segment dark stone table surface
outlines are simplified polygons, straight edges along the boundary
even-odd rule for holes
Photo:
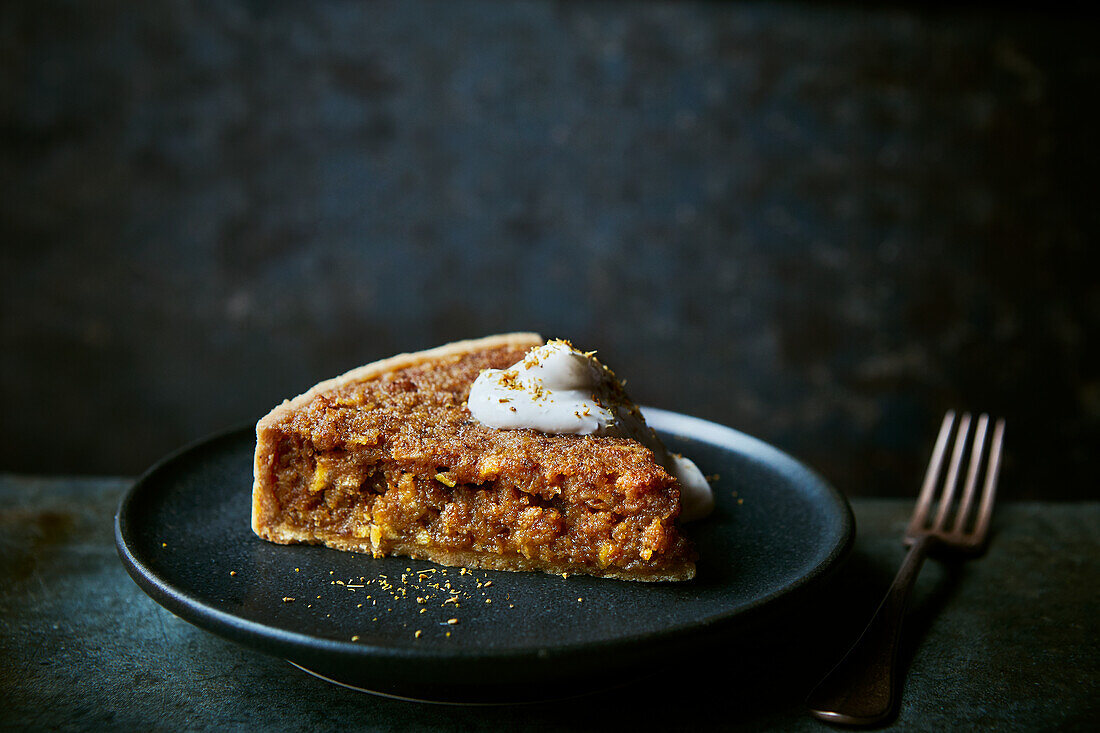
[[[657,680],[560,704],[467,708],[418,704],[380,698],[329,685],[276,660],[226,642],[172,616],[142,593],[124,572],[113,545],[112,520],[119,498],[132,481],[125,478],[45,478],[0,473],[0,729],[186,729],[433,730],[626,728],[828,730],[802,712],[799,701],[870,613],[903,556],[899,538],[911,505],[908,500],[863,498],[853,501],[859,529],[855,551],[835,581],[811,604],[775,620],[749,641],[716,643],[707,660],[676,669],[667,681],[667,697],[653,694]],[[904,730],[1087,730],[1100,720],[1098,621],[1100,617],[1100,503],[1002,503],[996,515],[991,551],[984,558],[955,567],[929,561],[921,575],[910,612],[905,656],[911,661],[902,711],[893,727]]]

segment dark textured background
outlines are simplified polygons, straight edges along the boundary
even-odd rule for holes
[[[535,329],[596,350],[628,380],[637,400],[721,421],[772,442],[807,461],[848,494],[912,494],[942,411],[949,405],[990,410],[1009,418],[1006,495],[1039,498],[1095,495],[1091,450],[1100,437],[1096,180],[1100,55],[1092,27],[1081,18],[997,11],[785,4],[513,2],[357,3],[161,2],[6,2],[0,15],[0,471],[134,473],[180,444],[227,425],[257,418],[277,402],[345,369],[391,353],[511,329]]]

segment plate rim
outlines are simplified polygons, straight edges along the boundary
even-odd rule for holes
[[[778,463],[809,480],[838,514],[838,538],[823,559],[796,579],[748,603],[701,620],[684,622],[655,630],[606,639],[505,648],[486,648],[385,646],[322,637],[280,628],[233,614],[208,603],[206,599],[169,584],[135,554],[127,542],[130,510],[142,492],[160,473],[188,454],[255,429],[253,422],[218,431],[187,444],[163,457],[138,477],[120,499],[114,518],[115,547],[130,578],[154,601],[182,619],[209,632],[271,655],[301,659],[330,654],[350,663],[387,661],[425,663],[511,662],[559,660],[597,650],[613,653],[636,649],[641,644],[681,645],[688,639],[701,636],[739,620],[749,623],[766,607],[793,600],[823,582],[839,568],[854,544],[856,529],[854,516],[847,498],[819,474],[794,457],[764,441],[720,423],[656,407],[640,406],[648,423],[657,431],[689,439],[703,440],[747,455],[773,466]]]

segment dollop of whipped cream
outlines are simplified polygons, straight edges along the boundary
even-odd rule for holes
[[[713,493],[706,478],[690,459],[668,452],[653,430],[646,425],[639,409],[630,401],[614,374],[593,357],[595,352],[581,353],[566,341],[552,340],[542,346],[531,349],[520,362],[507,369],[489,369],[482,372],[472,385],[467,404],[475,419],[487,426],[499,429],[530,428],[544,433],[619,436],[635,439],[653,451],[656,459],[679,483],[681,492],[681,521],[700,519],[710,514],[714,506]]]

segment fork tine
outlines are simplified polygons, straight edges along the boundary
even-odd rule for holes
[[[938,509],[932,525],[933,529],[938,531],[943,528],[948,513],[953,503],[953,499],[957,489],[959,472],[969,433],[971,417],[970,413],[964,413],[960,421],[948,473],[945,480],[944,491],[940,499]]]
[[[973,503],[977,481],[977,476],[985,446],[986,433],[988,426],[989,416],[983,413],[979,418],[974,438],[963,496],[957,512],[952,532],[959,533],[964,530]]]
[[[1000,467],[1005,423],[1004,419],[999,419],[995,426],[990,452],[988,465],[979,512],[974,534],[978,542],[984,541],[990,524]]]
[[[920,531],[925,523],[934,495],[938,477],[942,466],[947,444],[955,418],[955,412],[950,410],[945,414],[941,427],[926,473],[918,501],[911,519],[907,533],[913,535]]]

